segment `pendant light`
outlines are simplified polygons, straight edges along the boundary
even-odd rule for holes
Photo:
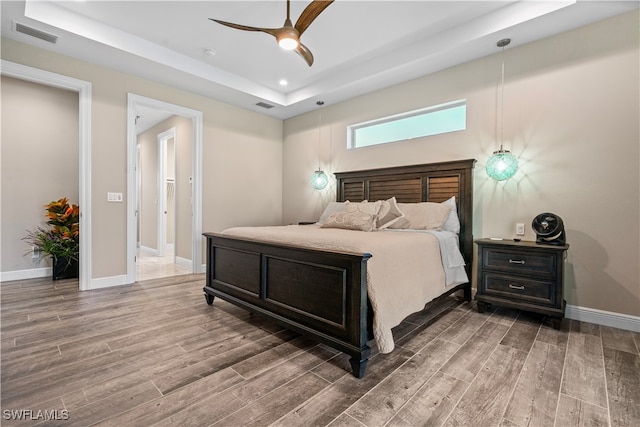
[[[500,135],[500,143],[499,150],[493,152],[492,156],[488,160],[485,168],[488,175],[493,179],[497,181],[507,180],[514,176],[518,169],[518,159],[508,150],[504,150],[502,145],[503,139],[504,105],[504,48],[512,41],[507,38],[497,42],[497,46],[502,48],[502,66],[501,89]]]
[[[321,108],[324,104],[324,101],[317,101],[317,105],[320,107],[319,114],[318,137],[318,169],[311,175],[310,182],[313,188],[317,190],[323,190],[327,186],[328,182],[328,178],[326,174],[321,170],[320,165],[320,153],[321,137],[321,133],[322,117]]]

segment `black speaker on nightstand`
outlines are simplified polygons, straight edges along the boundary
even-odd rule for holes
[[[558,216],[552,213],[541,213],[534,218],[532,222],[532,227],[537,236],[536,242],[539,243],[562,245],[566,244],[566,238],[564,226],[562,219]]]

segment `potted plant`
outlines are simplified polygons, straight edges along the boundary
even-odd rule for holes
[[[76,204],[70,205],[67,198],[62,198],[45,205],[48,227],[38,226],[34,231],[29,231],[24,240],[40,251],[52,257],[53,263],[53,280],[78,277],[79,243],[79,208]]]

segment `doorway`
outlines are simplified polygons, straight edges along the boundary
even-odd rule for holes
[[[201,225],[201,167],[202,135],[202,112],[129,93],[128,102],[128,191],[127,221],[128,225],[127,240],[127,283],[136,282],[139,261],[157,274],[168,268],[176,269],[174,274],[197,273],[203,272]],[[141,252],[139,225],[149,212],[148,203],[146,211],[143,197],[146,193],[141,179],[145,166],[140,164],[140,149],[135,124],[137,111],[144,108],[157,109],[182,118],[191,124],[190,136],[182,139],[176,130],[169,129],[157,134],[157,161],[154,165],[153,178],[156,183],[153,200],[156,223],[155,253],[152,260]],[[190,154],[184,155],[176,154],[176,147],[180,144],[188,146]],[[188,258],[175,255],[177,250],[190,254]],[[176,167],[176,161],[183,165],[182,170]],[[181,225],[176,225],[176,221],[181,221]],[[185,175],[185,168],[190,172]],[[166,267],[169,263],[174,267]]]
[[[80,237],[79,270],[79,290],[88,290],[99,286],[92,280],[91,267],[91,161],[91,109],[92,87],[91,83],[86,81],[4,60],[2,59],[0,69],[2,74],[11,77],[45,85],[70,90],[78,93],[79,101],[79,167],[80,171],[79,188],[79,204],[82,209],[80,214],[79,225],[81,230]]]
[[[149,108],[137,108],[137,154],[137,188],[138,194],[136,276],[137,281],[192,273],[190,240],[191,226],[189,220],[191,215],[189,179],[191,175],[189,136],[193,130],[190,119]]]

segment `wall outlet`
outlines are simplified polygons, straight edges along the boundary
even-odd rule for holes
[[[516,235],[520,236],[524,236],[525,234],[525,232],[524,223],[516,223]]]
[[[37,246],[33,246],[32,251],[32,259],[39,259],[40,257],[40,248]]]

